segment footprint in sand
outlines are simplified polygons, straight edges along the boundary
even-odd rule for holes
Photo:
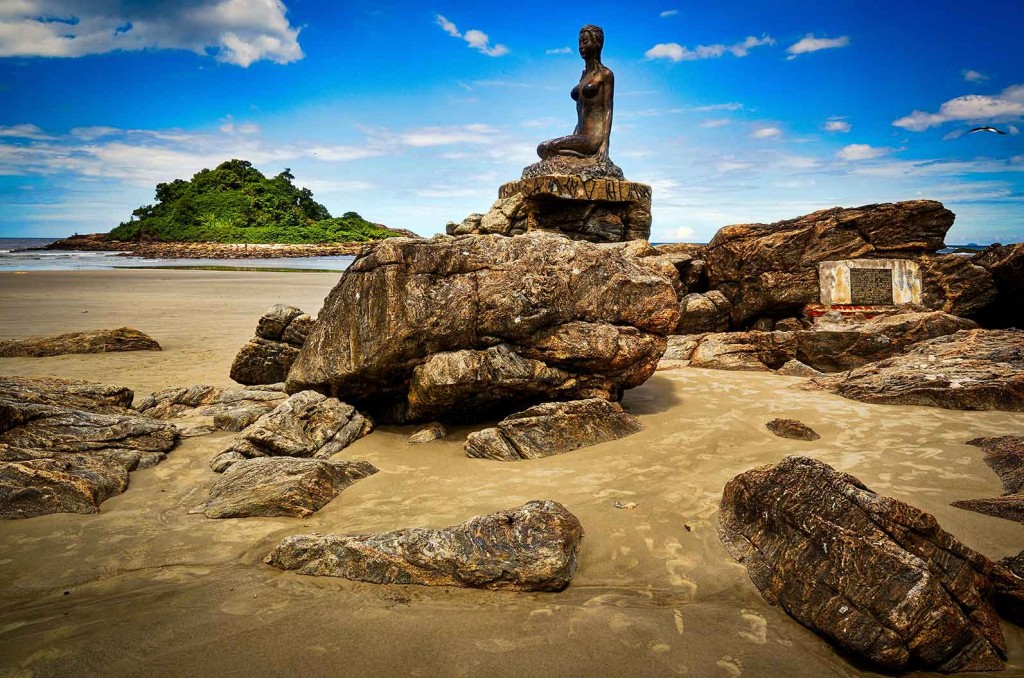
[[[729,677],[733,678],[738,678],[742,673],[742,665],[739,660],[728,656],[722,656],[716,663],[716,665],[724,670]]]
[[[767,639],[767,620],[759,614],[745,610],[741,610],[741,617],[750,625],[748,630],[739,632],[739,636],[760,645],[765,644]]]

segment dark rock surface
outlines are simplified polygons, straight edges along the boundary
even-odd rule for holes
[[[684,296],[680,301],[680,319],[675,331],[676,334],[692,334],[718,332],[723,332],[729,327],[731,304],[724,294],[717,290],[712,290],[705,293],[691,293]]]
[[[424,444],[445,438],[448,434],[447,428],[442,424],[438,422],[432,422],[420,428],[407,439],[410,444]]]
[[[780,606],[801,623],[831,640],[844,650],[889,671],[920,669],[948,672],[1002,669],[1007,651],[992,599],[1003,596],[1019,601],[1022,581],[1008,570],[972,550],[941,529],[932,516],[898,500],[875,494],[852,476],[838,472],[818,460],[790,456],[778,464],[750,470],[732,479],[724,490],[720,518],[720,536],[728,551],[747,568],[750,578],[769,604]]]
[[[669,334],[678,323],[678,303],[671,281],[674,269],[643,241],[598,245],[537,233],[514,237],[486,236],[437,237],[426,241],[389,239],[351,265],[327,299],[320,316],[288,377],[288,392],[311,389],[338,396],[385,422],[473,420],[517,410],[537,402],[595,397],[617,400],[624,390],[642,384],[655,370]]]
[[[212,417],[212,425],[219,430],[240,431],[254,422],[261,416],[271,411],[287,399],[283,384],[259,385],[233,389],[224,389],[207,385],[169,388],[149,395],[135,406],[141,414],[158,419],[169,419],[199,417]]]
[[[966,330],[914,344],[904,354],[846,372],[813,379],[810,384],[854,400],[873,403],[934,406],[951,409],[1024,411],[1024,330],[979,330]]]
[[[766,426],[771,432],[777,436],[790,439],[808,441],[812,441],[820,439],[820,435],[812,429],[798,420],[781,418],[777,418],[767,422]]]
[[[281,304],[271,307],[257,322],[256,334],[238,353],[231,367],[230,376],[236,382],[248,385],[284,383],[289,370],[299,353],[314,322],[312,318],[296,307]]]
[[[708,292],[708,277],[706,259],[706,246],[687,243],[666,243],[655,246],[660,256],[670,262],[676,269],[678,275],[677,290],[680,297],[690,293]]]
[[[625,179],[622,170],[609,159],[595,156],[582,157],[564,156],[554,156],[529,165],[524,168],[521,176],[524,179],[552,175],[567,175],[579,177],[584,180],[594,178]]]
[[[210,462],[213,469],[219,473],[241,459],[279,456],[329,458],[373,430],[372,422],[348,404],[312,391],[304,391],[292,395],[287,400],[243,430],[226,449]]]
[[[96,330],[68,333],[52,337],[36,337],[22,340],[0,341],[0,357],[45,357],[70,354],[82,354],[152,350],[161,351],[159,343],[141,331],[127,327],[109,330]]]
[[[230,465],[213,487],[208,498],[190,513],[203,513],[207,518],[233,518],[255,516],[283,516],[306,517],[319,509],[356,481],[378,472],[375,467],[364,461],[347,461],[286,457],[264,457],[238,461]]]
[[[991,273],[983,267],[976,264],[970,257],[954,254],[936,255],[923,256],[918,259],[922,282],[922,292],[921,303],[927,308],[961,316],[974,318],[993,305],[998,295],[994,279]]]
[[[442,529],[411,528],[376,534],[348,536],[311,534],[287,537],[264,559],[269,565],[307,575],[332,576],[367,582],[452,586],[521,591],[560,591],[568,585],[577,568],[577,553],[584,532],[579,520],[562,505],[552,501],[531,501],[517,508],[474,517],[458,525]]]
[[[546,457],[628,436],[641,430],[642,426],[636,418],[623,411],[620,405],[601,399],[589,399],[568,402],[544,403],[507,417],[495,426],[470,434],[465,445],[467,456],[505,461],[514,461]]]
[[[993,245],[971,259],[971,263],[986,269],[992,275],[997,291],[996,300],[978,314],[977,319],[986,328],[1003,328],[1014,327],[1024,330],[1024,242],[1007,245]]]
[[[1005,494],[999,497],[963,500],[952,502],[953,506],[993,516],[1024,523],[1024,436],[1009,436],[987,437],[972,439],[967,444],[979,446],[985,452],[984,461],[1001,479]]]
[[[0,518],[23,518],[58,512],[96,513],[101,502],[127,489],[130,471],[155,465],[175,446],[179,436],[173,425],[141,416],[129,408],[134,394],[130,389],[71,380],[0,377]]]

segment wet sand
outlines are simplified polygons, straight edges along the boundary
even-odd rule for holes
[[[877,492],[901,498],[936,515],[942,526],[989,557],[998,558],[1024,549],[1024,526],[948,506],[952,500],[1001,494],[1000,483],[966,439],[1024,431],[1024,414],[870,405],[793,388],[801,379],[764,374],[681,369],[661,372],[627,395],[623,405],[646,425],[638,435],[547,459],[515,463],[467,459],[461,447],[469,428],[455,429],[449,439],[415,447],[404,442],[413,428],[384,427],[346,449],[339,458],[369,460],[381,473],[357,483],[311,517],[213,520],[189,513],[217,479],[206,463],[232,436],[226,432],[183,441],[159,466],[133,474],[129,491],[104,503],[97,515],[54,515],[0,523],[0,675],[7,676],[536,676],[875,676],[835,653],[830,645],[763,600],[716,539],[717,503],[727,480],[742,471],[798,452],[854,474]],[[231,385],[226,373],[237,349],[252,335],[257,316],[272,303],[293,303],[314,314],[338,274],[176,271],[0,273],[0,339],[126,325],[148,332],[164,346],[164,352],[0,359],[0,374],[81,378],[131,386],[139,397],[158,388],[196,383]],[[304,532],[368,532],[408,526],[443,527],[480,513],[511,507],[530,499],[557,499],[577,515],[586,529],[577,573],[569,589],[553,595],[359,583],[283,573],[260,562],[285,535]],[[775,417],[799,418],[823,436],[815,442],[789,441],[770,434],[763,425]],[[1024,631],[1004,622],[1010,658],[1006,675],[1024,675]],[[637,503],[634,510],[614,509],[615,500]]]

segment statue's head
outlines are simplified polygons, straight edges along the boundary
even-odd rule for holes
[[[604,34],[602,29],[595,25],[586,25],[580,29],[579,38],[579,52],[581,57],[594,56],[600,56],[604,42]]]

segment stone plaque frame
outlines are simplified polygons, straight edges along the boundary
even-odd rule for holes
[[[850,305],[881,306],[908,304],[920,304],[922,295],[922,281],[919,263],[908,259],[854,259],[856,260],[826,261],[818,264],[820,299],[821,304],[826,307]],[[864,296],[865,284],[870,277],[875,283],[866,287],[875,288],[875,292]],[[890,282],[889,295],[879,288],[883,280]],[[859,272],[851,275],[854,270]]]

